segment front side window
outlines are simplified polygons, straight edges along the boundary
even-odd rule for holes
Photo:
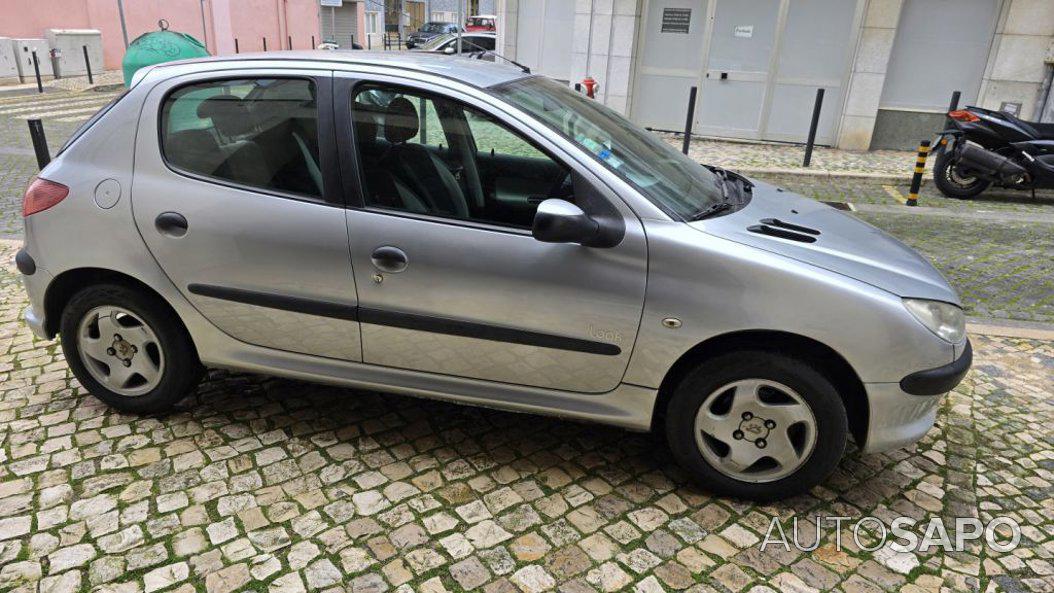
[[[550,197],[573,201],[570,170],[502,123],[482,112],[457,101],[437,95],[393,87],[371,85],[362,87],[355,93],[352,104],[355,140],[360,162],[364,198],[367,206],[454,219],[530,229],[538,203]]]
[[[689,220],[712,205],[724,201],[720,180],[709,170],[690,159],[655,135],[640,128],[605,106],[548,78],[536,76],[516,80],[491,88],[494,94],[528,113],[583,149],[606,168],[616,174],[661,208]]]
[[[162,154],[170,165],[183,171],[251,187],[318,198],[322,197],[322,179],[319,155],[317,97],[314,82],[303,79],[240,79],[211,81],[180,87],[167,97],[162,108],[161,123]]]

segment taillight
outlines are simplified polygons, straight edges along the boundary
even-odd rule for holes
[[[967,110],[956,110],[948,112],[948,117],[957,121],[969,123],[980,121],[979,117]]]
[[[23,201],[23,216],[27,217],[31,215],[48,209],[62,201],[69,194],[69,188],[61,184],[41,178],[34,178],[26,190]]]

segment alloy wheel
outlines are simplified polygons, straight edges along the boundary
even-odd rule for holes
[[[137,315],[126,309],[114,306],[102,306],[91,309],[80,321],[77,334],[77,344],[81,359],[91,376],[106,388],[120,395],[135,397],[148,393],[158,385],[164,372],[164,355],[155,332]]]
[[[713,468],[734,479],[754,483],[772,482],[790,476],[807,461],[815,448],[817,440],[817,422],[811,408],[796,391],[778,382],[761,379],[747,379],[728,384],[714,391],[705,398],[696,415],[694,426],[696,444],[700,453]]]

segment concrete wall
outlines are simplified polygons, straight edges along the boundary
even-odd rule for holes
[[[155,30],[159,19],[166,18],[172,30],[184,32],[206,41],[209,51],[215,54],[234,53],[234,38],[239,38],[240,51],[259,51],[262,47],[262,40],[266,35],[269,49],[284,48],[291,34],[295,48],[304,49],[310,47],[310,36],[319,37],[318,0],[206,0],[204,5],[206,25],[204,32],[202,25],[202,8],[200,0],[124,0],[124,6],[129,42],[144,33]],[[102,34],[105,68],[119,68],[124,54],[124,47],[116,0],[35,0],[20,10],[5,9],[0,24],[0,36],[42,38],[46,29],[56,28],[77,29],[98,29]]]
[[[892,49],[903,0],[870,0],[867,7],[847,87],[847,91],[837,143],[838,147],[864,151],[870,147],[877,116],[882,89]]]
[[[1037,108],[1044,98],[1040,95],[1049,66],[1045,64],[1043,58],[1054,44],[1054,0],[1012,0],[1005,4],[992,46],[992,53],[982,84],[979,103],[982,107],[998,109],[1003,102],[1022,103],[1022,109],[1019,116],[1023,119],[1038,118]]]
[[[640,2],[636,0],[576,0],[572,55],[571,82],[577,82],[589,75],[601,83],[598,99],[608,106],[624,114],[629,113],[633,84],[633,67],[640,21]]]

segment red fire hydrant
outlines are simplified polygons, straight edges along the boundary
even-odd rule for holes
[[[595,98],[597,90],[599,89],[599,84],[596,80],[589,76],[587,76],[582,82],[584,89],[585,87],[586,95],[591,98]]]

